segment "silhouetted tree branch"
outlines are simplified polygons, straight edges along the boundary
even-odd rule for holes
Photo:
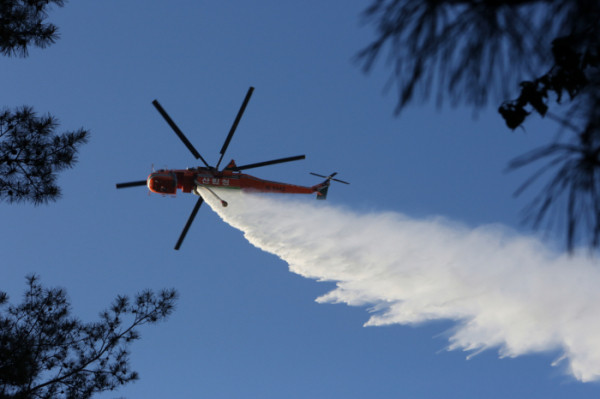
[[[64,289],[57,288],[47,289],[40,284],[37,277],[33,275],[27,277],[28,284],[23,303],[17,306],[5,307],[0,315],[0,398],[89,399],[93,394],[114,389],[138,379],[138,374],[130,369],[128,348],[130,343],[141,338],[136,328],[144,324],[153,324],[165,320],[173,312],[178,295],[175,290],[163,290],[157,295],[148,290],[136,295],[132,304],[127,296],[118,296],[109,309],[101,312],[99,322],[85,324],[76,318],[70,316],[71,308]],[[6,294],[0,292],[0,305],[6,306],[8,298]],[[123,323],[126,318],[130,319],[129,323]]]
[[[569,118],[557,120],[563,127],[570,129],[573,133],[566,142],[554,142],[525,154],[510,162],[509,169],[513,169],[546,159],[547,163],[522,185],[516,193],[518,195],[533,182],[546,173],[554,174],[539,194],[526,209],[526,221],[531,221],[534,227],[539,227],[546,218],[548,227],[552,227],[554,215],[549,212],[551,207],[560,202],[561,198],[567,197],[566,203],[567,209],[566,220],[567,248],[572,251],[579,238],[586,238],[591,249],[600,247],[600,82],[597,77],[600,71],[596,71],[594,76],[578,90],[567,113]],[[533,111],[541,113],[537,108],[533,107]]]
[[[519,189],[519,193],[546,172],[554,170],[555,174],[541,193],[527,209],[527,218],[536,228],[550,215],[549,209],[563,197],[567,196],[567,248],[572,251],[579,238],[588,237],[591,248],[600,248],[600,206],[598,202],[600,162],[600,2],[595,0],[375,0],[363,15],[364,20],[376,26],[377,38],[357,55],[357,61],[361,63],[365,72],[371,70],[378,56],[387,48],[393,71],[390,81],[397,83],[399,100],[396,115],[414,98],[428,99],[436,82],[438,105],[447,94],[454,105],[462,101],[475,107],[484,106],[493,92],[505,100],[525,75],[536,76],[539,69],[546,68],[547,73],[535,79],[522,81],[520,97],[500,105],[499,111],[510,129],[518,128],[532,112],[549,117],[573,134],[565,143],[556,142],[515,159],[508,168],[515,168],[548,158],[549,162]],[[559,115],[548,113],[553,98],[559,106],[564,102],[564,93],[568,94],[568,104],[559,109]]]
[[[56,183],[56,173],[73,166],[76,161],[76,154],[79,146],[87,142],[90,133],[82,129],[57,135],[53,133],[59,122],[50,115],[38,117],[31,107],[24,106],[11,111],[6,109],[0,113],[0,201],[15,202],[30,202],[36,205],[60,199],[60,189]],[[62,7],[65,0],[0,0],[0,53],[6,56],[28,57],[28,46],[34,45],[43,48],[55,42],[58,37],[56,25],[43,23],[51,4]]]
[[[515,0],[375,0],[363,13],[363,20],[376,26],[377,38],[368,46],[358,53],[356,59],[367,73],[372,68],[378,56],[387,49],[389,63],[394,67],[390,81],[397,83],[399,100],[396,110],[397,114],[416,96],[427,99],[435,82],[437,85],[438,101],[442,101],[444,94],[448,94],[454,104],[462,100],[476,106],[486,105],[489,94],[495,92],[504,98],[523,73],[530,72],[539,64],[545,62],[547,57],[540,46],[545,36],[556,27],[556,15],[566,13],[569,1]],[[539,12],[542,5],[548,10]]]
[[[76,156],[79,146],[87,142],[89,135],[88,131],[82,129],[57,135],[53,132],[58,126],[58,121],[50,115],[38,117],[31,107],[23,106],[14,111],[6,110],[0,113],[0,201],[6,200],[10,203],[23,201],[32,203],[36,205],[60,198],[60,189],[56,183],[56,173],[73,166],[76,161]]]
[[[552,43],[552,52],[554,59],[554,65],[546,74],[532,81],[524,81],[520,83],[521,89],[520,95],[517,99],[505,102],[500,106],[499,111],[509,128],[514,129],[522,124],[527,116],[531,114],[528,108],[544,117],[548,110],[549,94],[553,93],[556,98],[556,102],[560,104],[565,92],[569,95],[569,101],[573,103],[577,95],[587,90],[592,93],[582,93],[584,103],[590,102],[589,94],[593,95],[598,85],[600,62],[600,39],[598,30],[600,23],[590,29],[585,35],[575,34],[555,39]]]
[[[47,16],[47,12],[51,4],[54,4],[61,7],[64,5],[64,0],[0,0],[0,52],[4,55],[9,56],[16,55],[25,58],[28,54],[28,46],[34,45],[38,47],[43,48],[55,42],[58,38],[58,28],[52,24],[44,24],[43,21]]]

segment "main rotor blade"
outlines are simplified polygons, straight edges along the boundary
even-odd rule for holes
[[[305,159],[305,155],[300,155],[302,156],[297,156],[285,158],[269,161],[258,163],[245,165],[236,167],[231,169],[227,168],[226,170],[240,171],[242,170],[260,167],[265,166],[282,163]]]
[[[116,188],[119,189],[131,187],[140,186],[144,186],[148,183],[147,182],[145,179],[144,181],[140,181],[124,183],[116,184]]]
[[[204,199],[200,196],[187,222],[178,240],[174,249],[178,251],[180,247],[198,211]]]
[[[198,152],[188,140],[181,130],[178,127],[162,107],[156,99],[152,103],[158,111],[163,117],[170,126],[194,156],[196,159],[200,159],[208,167],[210,166],[206,162],[201,156]]]
[[[232,138],[233,134],[234,134],[243,114],[252,94],[254,90],[254,87],[250,87],[236,117],[228,135],[220,152],[221,156],[216,166],[217,170],[225,153]]]
[[[329,177],[317,174],[310,172],[310,174],[316,176],[324,178],[328,178]]]

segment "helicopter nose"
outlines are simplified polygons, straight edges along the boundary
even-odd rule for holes
[[[148,186],[150,190],[155,193],[162,194],[176,194],[176,181],[173,175],[167,174],[154,174],[149,176],[148,181]]]

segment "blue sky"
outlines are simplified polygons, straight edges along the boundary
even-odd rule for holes
[[[462,350],[446,351],[452,321],[435,321],[416,326],[362,327],[370,318],[367,307],[315,303],[315,299],[336,288],[333,282],[317,282],[290,272],[285,261],[250,244],[241,232],[226,224],[207,206],[202,207],[179,253],[172,249],[197,199],[180,193],[175,199],[149,195],[144,187],[116,191],[114,183],[146,179],[152,165],[179,169],[198,164],[150,103],[157,98],[207,161],[213,164],[249,86],[256,88],[225,158],[244,164],[306,153],[307,160],[251,171],[254,176],[308,186],[321,181],[308,173],[339,173],[339,178],[352,184],[331,187],[327,203],[360,214],[396,212],[421,220],[440,215],[470,228],[499,223],[521,234],[533,234],[519,223],[519,213],[534,191],[514,200],[512,194],[531,170],[503,173],[508,160],[552,138],[555,126],[533,120],[525,131],[508,131],[492,105],[474,119],[472,109],[415,104],[394,118],[395,96],[381,94],[389,72],[382,62],[366,77],[351,59],[373,36],[371,27],[360,27],[359,14],[369,1],[237,2],[134,1],[74,2],[52,12],[50,20],[60,26],[61,40],[45,50],[33,49],[27,59],[4,58],[3,105],[10,107],[26,104],[60,118],[63,130],[90,129],[92,136],[75,168],[59,175],[65,198],[48,206],[2,205],[4,260],[1,289],[19,300],[28,273],[37,272],[45,285],[66,287],[76,315],[89,322],[119,294],[131,295],[146,288],[176,287],[181,295],[177,310],[167,323],[141,329],[142,339],[132,346],[132,364],[142,379],[107,397],[316,398],[506,398],[545,398],[598,397],[598,384],[578,382],[551,364],[557,352],[498,359],[498,350],[493,348],[467,360]],[[299,201],[315,201],[307,195]]]

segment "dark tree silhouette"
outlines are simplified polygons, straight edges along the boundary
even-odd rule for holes
[[[31,106],[24,106],[11,111],[6,109],[0,113],[0,201],[15,202],[30,202],[36,205],[60,199],[60,189],[56,183],[56,173],[73,166],[76,161],[77,148],[88,141],[89,132],[82,129],[75,132],[68,132],[55,136],[54,131],[58,125],[58,121],[50,115],[37,117]],[[0,53],[6,56],[28,57],[28,47],[32,45],[43,48],[55,42],[58,37],[57,26],[43,23],[51,4],[62,7],[65,0],[0,0]]]
[[[567,139],[563,133],[549,145],[515,159],[509,165],[509,170],[545,159],[550,161],[518,190],[517,194],[546,172],[555,173],[543,190],[526,209],[526,220],[538,227],[546,220],[546,227],[553,227],[557,214],[548,210],[566,196],[566,225],[567,247],[571,252],[579,239],[587,239],[591,249],[600,246],[600,3],[596,0],[376,0],[363,13],[364,22],[376,24],[377,38],[356,55],[365,72],[371,71],[378,56],[387,48],[389,52],[388,59],[393,69],[389,82],[397,84],[399,101],[395,111],[398,115],[406,105],[416,98],[427,100],[436,84],[438,105],[448,95],[453,106],[462,101],[477,108],[485,106],[491,94],[499,101],[506,100],[518,85],[522,90],[518,98],[501,104],[499,111],[509,128],[516,129],[533,112],[558,122],[561,130],[572,133]],[[548,112],[551,105],[556,106],[558,114]],[[548,70],[546,74],[538,76],[542,69]],[[526,77],[537,77],[531,80],[521,81]]]
[[[548,163],[538,170],[516,193],[519,194],[545,172],[554,170],[554,174],[542,191],[527,208],[527,218],[538,228],[546,217],[547,227],[552,227],[553,219],[548,217],[551,206],[566,196],[566,225],[567,247],[571,252],[576,242],[578,232],[588,236],[590,248],[600,248],[600,37],[597,30],[600,25],[596,25],[592,36],[580,36],[572,35],[556,39],[552,44],[554,64],[548,73],[532,81],[521,82],[521,93],[517,99],[503,103],[499,110],[509,127],[514,128],[521,125],[526,117],[535,112],[542,116],[548,115],[571,133],[566,141],[556,141],[510,161],[509,168],[518,168],[543,159],[549,159]],[[569,100],[568,108],[561,118],[548,112],[550,94],[559,104],[564,93],[568,94]]]
[[[24,106],[13,111],[7,110],[0,113],[0,201],[15,202],[30,202],[36,205],[60,198],[60,189],[56,183],[56,173],[72,166],[76,161],[76,156],[79,146],[87,142],[89,135],[88,131],[82,129],[57,135],[53,132],[58,126],[58,121],[50,115],[38,117],[31,107]]]
[[[43,48],[55,42],[58,38],[58,28],[52,24],[44,24],[43,21],[47,16],[47,12],[51,4],[63,7],[65,0],[0,0],[0,51],[3,55],[10,56],[14,55],[24,57],[28,56],[28,46],[34,45],[38,47]]]
[[[178,295],[175,290],[163,290],[157,295],[148,290],[136,295],[133,303],[125,296],[119,296],[109,309],[100,312],[100,322],[84,323],[70,315],[71,309],[64,289],[57,288],[47,289],[40,284],[37,276],[27,276],[28,285],[23,303],[17,306],[7,306],[8,296],[0,291],[0,303],[4,308],[0,314],[0,398],[84,399],[102,391],[113,390],[138,379],[138,374],[130,369],[128,346],[141,337],[135,328],[144,324],[154,324],[165,319],[173,312]],[[126,318],[131,319],[128,324],[123,323]]]

